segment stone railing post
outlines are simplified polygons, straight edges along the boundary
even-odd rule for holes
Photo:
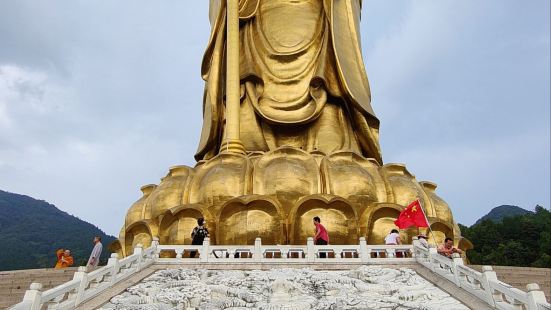
[[[254,250],[252,256],[253,261],[255,261],[260,262],[262,259],[263,258],[261,246],[261,239],[262,238],[258,237],[255,239]]]
[[[419,261],[419,256],[421,255],[417,255],[418,253],[417,247],[420,246],[418,239],[418,237],[414,236],[412,239],[412,256],[418,263]]]
[[[282,247],[281,250],[281,259],[285,260],[289,258],[289,249],[285,247]]]
[[[538,310],[538,304],[546,304],[547,302],[544,292],[540,290],[540,288],[538,284],[535,283],[531,283],[526,286],[527,291],[528,303],[528,310]]]
[[[435,262],[433,258],[434,257],[437,255],[441,255],[437,253],[437,251],[436,247],[431,247],[433,246],[429,247],[429,254],[428,256],[429,264],[431,271],[435,272],[436,268],[438,267],[435,265],[439,263],[437,262]]]
[[[83,300],[85,295],[85,291],[88,285],[87,267],[83,266],[80,266],[74,274],[73,279],[78,279],[80,282],[80,284],[76,294],[75,301],[75,306],[79,305]]]
[[[497,276],[495,272],[493,270],[491,266],[483,266],[482,269],[482,286],[485,292],[486,296],[487,302],[490,306],[495,307],[496,303],[496,299],[501,302],[501,298],[500,293],[498,293],[494,294],[493,290],[490,285],[490,281],[498,281]],[[500,294],[497,297],[496,294]]]
[[[184,250],[182,249],[177,249],[179,248],[175,249],[176,257],[177,259],[181,259],[183,256],[183,254]]]
[[[159,256],[157,252],[158,245],[160,244],[159,242],[159,238],[158,236],[154,236],[152,242],[151,247],[153,248],[152,259],[154,261],[158,261],[156,260],[160,257]]]
[[[333,250],[334,258],[338,260],[342,260],[343,259],[343,255],[342,250],[338,248],[334,248]],[[328,252],[327,257],[329,257],[329,253]]]
[[[31,283],[30,288],[25,292],[22,303],[30,306],[29,310],[37,310],[41,309],[41,304],[42,294],[41,290],[42,288],[42,284],[40,283]],[[16,308],[19,309],[23,309],[21,308]]]
[[[232,248],[230,248],[227,250],[228,256],[229,254],[229,259],[231,260],[235,259],[237,254],[236,249]],[[240,256],[239,257],[240,259]]]
[[[208,262],[210,249],[209,251],[210,243],[210,238],[206,237],[203,242],[201,251],[200,252],[200,261],[205,263]]]
[[[395,249],[386,249],[385,251],[387,259],[388,258],[395,258],[396,256]]]
[[[463,265],[463,261],[459,253],[453,253],[452,256],[452,270],[455,284],[459,287],[461,287],[461,283],[457,266],[462,265]]]
[[[316,258],[316,252],[313,237],[308,237],[307,240],[307,249],[306,258],[307,262],[314,262]]]
[[[360,258],[362,263],[366,263],[369,261],[370,257],[370,256],[368,253],[367,247],[367,243],[365,237],[360,237],[359,242],[359,256]]]
[[[141,244],[137,244],[135,248],[134,247],[133,255],[138,255],[138,257],[136,269],[138,272],[141,268],[142,262],[143,249],[143,245]]]
[[[110,272],[111,274],[111,285],[112,285],[117,282],[117,277],[119,270],[119,263],[118,254],[116,253],[112,253],[108,261],[107,266],[112,269],[111,270]]]

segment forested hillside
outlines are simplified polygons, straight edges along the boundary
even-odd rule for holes
[[[502,217],[500,221],[496,221],[489,219],[485,219],[470,227],[460,225],[463,236],[469,239],[474,244],[474,249],[468,251],[467,256],[472,264],[483,265],[498,265],[544,267],[551,268],[551,212],[547,209],[537,205],[534,212],[529,212],[522,215],[506,216]]]
[[[107,245],[114,240],[114,236],[108,236],[96,226],[81,220],[58,209],[53,205],[41,200],[37,200],[27,196],[0,191],[0,235],[2,246],[0,253],[0,270],[8,270],[53,267],[56,261],[55,253],[58,248],[67,248],[72,251],[76,266],[85,263],[93,246],[92,240],[95,235],[100,235],[103,240],[104,249],[101,260],[105,261],[109,256]]]

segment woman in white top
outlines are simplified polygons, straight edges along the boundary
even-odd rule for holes
[[[394,229],[392,229],[390,233],[385,237],[385,244],[388,245],[397,245],[402,244],[398,230]]]
[[[392,229],[390,233],[385,237],[385,244],[388,245],[398,245],[402,244],[398,230],[394,229]],[[400,258],[405,256],[403,251],[396,251],[394,256]]]

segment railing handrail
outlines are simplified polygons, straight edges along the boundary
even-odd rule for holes
[[[492,289],[501,293],[509,297],[514,300],[519,301],[524,304],[528,303],[527,293],[519,289],[513,287],[501,281],[497,280],[490,280],[489,282]]]
[[[119,265],[124,265],[131,264],[138,260],[139,259],[139,255],[131,255],[119,260]]]
[[[56,287],[47,290],[42,293],[42,303],[46,303],[51,301],[58,297],[70,292],[74,290],[79,287],[80,283],[81,282],[77,279],[73,279]]]
[[[526,309],[535,310],[551,306],[547,301],[543,292],[539,288],[538,284],[527,284],[528,292],[525,292],[498,280],[495,273],[490,266],[483,266],[483,272],[479,272],[463,264],[463,261],[457,253],[452,255],[452,259],[446,257],[437,253],[435,248],[428,249],[424,247],[414,237],[413,244],[414,253],[421,253],[429,258],[428,262],[424,261],[422,255],[415,255],[417,262],[441,275],[455,284],[459,287],[466,290],[484,301],[492,307],[499,309],[513,309],[514,305],[501,305],[504,303],[508,304],[511,300],[514,302],[521,303]],[[480,283],[480,288],[476,290],[466,277],[470,277],[475,281]],[[442,269],[441,265],[445,265],[448,269]],[[505,294],[506,298],[500,296]]]
[[[395,245],[367,245],[363,236],[358,244],[348,245],[314,245],[313,238],[308,238],[306,245],[262,245],[260,238],[255,239],[255,245],[211,245],[208,238],[200,245],[160,245],[155,237],[150,247],[145,249],[140,245],[136,246],[132,255],[118,260],[118,254],[113,254],[106,265],[87,274],[85,267],[79,267],[72,280],[43,292],[40,284],[34,282],[26,292],[22,302],[10,308],[15,310],[40,309],[46,304],[56,301],[64,309],[73,308],[83,303],[127,277],[140,271],[155,262],[164,263],[181,263],[186,262],[207,263],[232,261],[245,264],[263,262],[272,263],[276,261],[286,262],[327,263],[343,262],[356,263],[379,263],[416,262],[429,269],[486,302],[491,306],[500,309],[514,308],[511,302],[523,304],[525,308],[530,310],[551,309],[551,305],[546,301],[545,296],[536,284],[528,284],[526,293],[498,280],[490,266],[483,266],[483,272],[478,272],[464,265],[462,259],[455,253],[451,259],[438,254],[435,248],[425,248],[414,238],[413,244]],[[174,251],[177,258],[158,258],[162,251]],[[200,254],[198,258],[183,258],[185,251],[195,251]],[[303,252],[298,258],[286,256],[294,250]],[[250,253],[245,259],[235,256],[240,250]],[[334,253],[333,258],[322,258],[319,252]],[[280,253],[279,257],[266,257],[269,251]],[[223,257],[216,257],[216,251],[227,251]],[[396,254],[400,252],[411,253],[411,258],[403,254],[401,258]],[[343,254],[349,251],[357,253],[348,258]]]
[[[474,278],[480,278],[482,277],[482,273],[464,265],[458,265],[457,268],[459,273],[464,274],[468,276],[470,276]]]
[[[113,271],[111,266],[104,266],[88,273],[88,280],[97,278],[102,277],[107,274],[112,273]]]

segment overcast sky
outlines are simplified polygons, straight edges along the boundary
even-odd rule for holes
[[[184,164],[192,166],[201,128],[203,82],[200,78],[200,63],[210,30],[207,0],[119,1],[78,1],[0,0],[0,189],[43,199],[72,214],[97,225],[109,234],[118,234],[127,210],[141,195],[140,185],[159,182],[170,166]],[[550,206],[550,0],[364,0],[362,19],[363,52],[373,95],[373,107],[381,121],[381,142],[384,162],[405,163],[418,180],[429,180],[438,184],[437,192],[449,203],[458,222],[469,225],[492,208],[502,204],[514,204],[531,210],[537,204]]]

